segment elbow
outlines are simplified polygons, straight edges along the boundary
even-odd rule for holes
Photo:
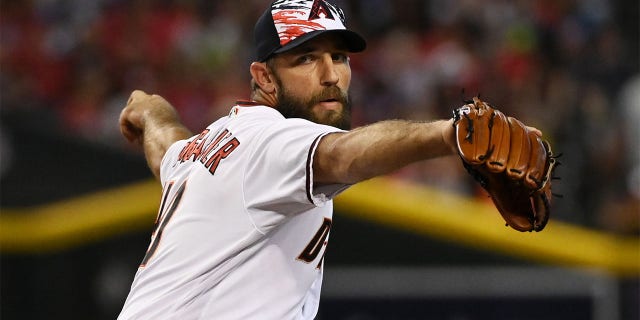
[[[349,147],[339,139],[332,139],[331,143],[321,144],[322,148],[319,147],[314,158],[314,181],[320,183],[334,183],[353,184],[370,178],[367,174],[366,168],[358,160],[360,155],[357,154],[354,149]]]

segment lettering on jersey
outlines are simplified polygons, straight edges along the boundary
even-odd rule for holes
[[[322,250],[327,244],[327,241],[332,224],[332,220],[325,217],[322,224],[316,233],[304,249],[297,258],[297,259],[302,261],[306,263],[310,263],[314,261]],[[324,257],[324,253],[318,264],[316,268],[320,268]]]
[[[237,139],[238,138],[234,138],[228,142],[215,153],[205,164],[205,165],[209,170],[212,175],[214,174],[221,160],[225,159],[233,151],[241,144]]]
[[[206,129],[186,145],[181,152],[178,159],[182,162],[189,160],[193,156],[195,157],[193,161],[200,155],[205,140],[210,130]]]
[[[206,129],[187,144],[181,151],[178,156],[178,161],[182,163],[189,161],[193,162],[198,161],[206,167],[212,175],[214,174],[222,160],[226,158],[240,145],[240,141],[232,135],[227,128],[218,132],[215,138],[211,139],[212,135],[210,129]]]
[[[169,200],[169,195],[175,182],[171,180],[163,192],[163,197],[157,217],[155,221],[151,238],[152,239],[148,249],[140,265],[140,268],[144,268],[152,257],[153,257],[159,246],[165,228],[173,216],[179,206],[186,187],[186,180],[182,183],[177,191],[170,200],[170,204],[165,212],[165,206]]]
[[[200,162],[204,164],[206,160],[209,155],[214,149],[215,148],[217,148],[220,142],[225,136],[230,135],[228,129],[224,129],[214,140],[211,141],[205,150],[201,155],[199,158]]]

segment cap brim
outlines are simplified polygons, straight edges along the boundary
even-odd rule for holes
[[[344,39],[344,43],[348,51],[355,53],[364,51],[366,48],[366,41],[357,33],[349,30],[339,29],[334,29],[330,30],[319,30],[310,32],[301,36],[290,42],[284,46],[274,51],[275,54],[285,52],[295,48],[308,41],[321,35],[330,33],[338,35]]]

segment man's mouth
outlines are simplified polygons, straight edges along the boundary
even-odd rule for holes
[[[314,105],[317,105],[326,110],[331,110],[340,112],[344,108],[347,103],[346,99],[342,95],[340,89],[336,87],[332,87],[328,88],[325,88],[320,94],[315,97],[315,101]]]
[[[324,99],[326,100],[321,100],[319,104],[325,108],[328,109],[335,110],[339,109],[342,105],[342,103],[340,100],[336,99]]]

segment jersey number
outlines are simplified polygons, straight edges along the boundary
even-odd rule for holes
[[[169,183],[169,184],[163,193],[163,197],[157,219],[154,225],[152,236],[152,241],[139,267],[145,267],[148,262],[156,251],[161,240],[163,231],[175,212],[180,202],[185,190],[186,182],[185,180],[180,186],[171,200],[165,213],[165,207],[171,190],[174,184],[174,182]]]
[[[310,263],[315,260],[321,251],[321,250],[326,243],[332,223],[332,219],[324,218],[323,222],[319,229],[309,243],[301,253],[298,257],[298,259],[307,263]],[[323,259],[321,259],[318,265],[318,269],[321,264]]]

